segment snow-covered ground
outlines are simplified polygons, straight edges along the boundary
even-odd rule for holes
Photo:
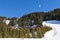
[[[43,26],[47,26],[52,28],[53,29],[49,31],[44,34],[44,38],[40,39],[43,40],[60,40],[60,23],[59,25],[60,20],[59,22],[54,20],[55,21],[45,21],[41,24],[43,24]],[[55,23],[50,23],[53,22]]]

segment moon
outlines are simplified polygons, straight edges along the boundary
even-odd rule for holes
[[[39,4],[39,7],[41,7],[41,4]]]

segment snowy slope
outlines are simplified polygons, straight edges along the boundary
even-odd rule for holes
[[[40,39],[43,40],[41,39],[46,40],[60,40],[60,24],[55,24],[47,23],[45,20],[42,24],[44,25],[42,26],[47,26],[52,28],[52,30],[47,32],[44,34],[44,38]]]

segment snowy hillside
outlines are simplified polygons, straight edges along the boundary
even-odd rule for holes
[[[41,24],[43,24],[43,26],[48,26],[52,28],[52,30],[47,32],[44,34],[44,38],[40,39],[43,40],[60,40],[60,24],[52,24],[45,21]]]

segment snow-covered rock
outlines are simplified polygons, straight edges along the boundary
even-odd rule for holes
[[[30,27],[33,28],[37,27],[37,25],[33,25],[33,26]]]
[[[8,25],[10,22],[10,20],[5,20],[2,22],[4,22]]]

